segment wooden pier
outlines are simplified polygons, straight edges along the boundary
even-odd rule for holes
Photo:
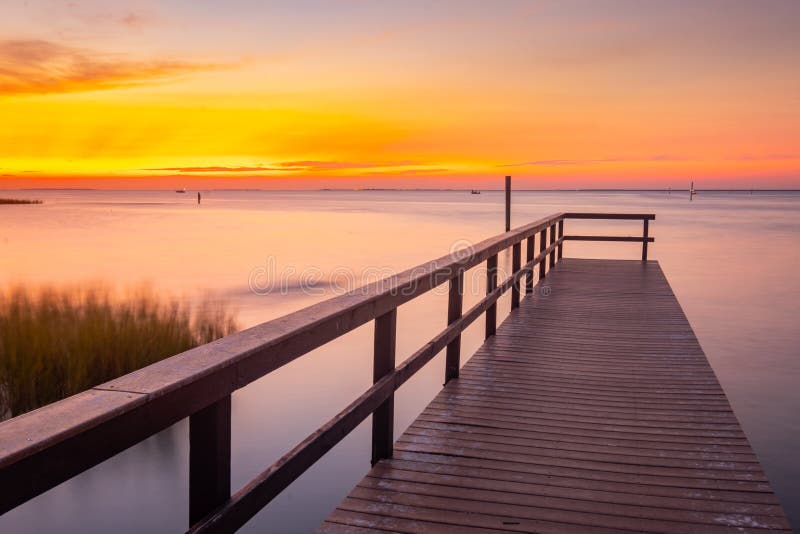
[[[558,213],[305,309],[196,348],[0,424],[0,514],[7,511],[189,416],[189,532],[231,532],[237,530],[368,417],[372,416],[372,470],[320,527],[324,532],[400,531],[405,532],[569,532],[612,531],[693,532],[786,530],[790,527],[658,263],[648,260],[650,214]],[[374,321],[374,385],[243,487],[230,491],[232,392],[370,321]],[[443,284],[449,284],[447,327],[403,362],[395,362],[397,307]],[[445,350],[444,389],[401,437],[393,438],[394,392],[441,351]],[[641,261],[563,259],[565,243],[571,240],[635,242],[641,245]],[[606,219],[643,222],[641,236],[565,235],[565,222],[571,219]],[[462,368],[460,333],[481,316],[485,319],[486,343]],[[463,310],[464,273],[485,267],[487,295],[468,310]],[[497,327],[497,301],[506,292],[511,291],[511,315]],[[512,250],[512,273],[498,281],[498,254]]]
[[[769,529],[789,530],[788,522],[680,306],[657,262],[565,259],[550,273],[536,295],[526,298],[460,371],[460,378],[451,380],[395,444],[393,458],[381,460],[328,518],[321,532],[360,532],[360,528],[404,532],[583,532],[627,530],[641,532],[716,532]]]

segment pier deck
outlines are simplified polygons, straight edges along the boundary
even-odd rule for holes
[[[323,532],[358,532],[363,529],[409,532],[475,532],[482,531],[567,532],[619,531],[694,532],[789,530],[789,524],[678,302],[657,262],[571,259],[565,257],[483,345],[394,444],[393,458],[380,460],[319,529]]]

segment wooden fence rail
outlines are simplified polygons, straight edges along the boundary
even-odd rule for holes
[[[363,421],[373,414],[372,463],[391,456],[393,440],[393,397],[396,390],[442,350],[446,349],[445,382],[459,376],[461,332],[485,313],[487,338],[496,332],[498,298],[512,289],[512,309],[519,306],[523,279],[526,293],[532,291],[534,270],[538,263],[540,280],[562,257],[564,240],[642,242],[642,259],[647,260],[648,224],[654,214],[558,213],[486,240],[465,251],[459,251],[283,317],[190,350],[68,398],[0,424],[0,513],[6,512],[184,418],[190,417],[190,532],[228,532],[239,528]],[[373,386],[316,431],[234,494],[230,492],[231,396],[232,392],[371,320],[375,320]],[[395,363],[397,307],[444,283],[450,284],[446,328],[401,364]],[[643,237],[618,237],[563,235],[565,219],[625,219],[645,221]],[[487,269],[487,293],[477,304],[462,314],[464,271],[485,262]],[[508,278],[498,283],[498,254],[512,247],[512,272]],[[526,264],[521,263],[523,241],[526,245]],[[539,233],[539,251],[535,254],[535,234]]]

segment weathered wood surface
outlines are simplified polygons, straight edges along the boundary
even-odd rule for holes
[[[656,262],[563,259],[543,283],[551,292],[527,297],[397,441],[393,458],[380,461],[320,527],[323,532],[362,532],[378,530],[409,532],[607,532],[624,530],[662,532],[702,532],[788,530],[790,526],[682,310]]]

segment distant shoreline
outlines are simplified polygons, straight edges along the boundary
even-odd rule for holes
[[[36,199],[26,199],[4,198],[0,198],[0,205],[21,205],[42,204],[43,201]]]
[[[270,192],[403,192],[470,192],[471,188],[455,188],[451,189],[435,188],[330,188],[308,189],[270,189],[248,188],[191,188],[186,191],[191,191]],[[690,188],[680,189],[668,189],[658,188],[644,189],[602,188],[598,189],[590,188],[534,189],[518,188],[513,192],[656,192],[688,192]],[[0,189],[0,191],[98,191],[121,192],[174,192],[174,189],[138,189],[72,188],[20,188],[18,189]],[[722,188],[694,188],[699,192],[739,192],[743,193],[758,192],[800,192],[800,188],[790,189],[781,188],[769,189],[744,188],[740,189]],[[482,192],[504,192],[503,188],[492,188],[490,189],[478,189]]]

